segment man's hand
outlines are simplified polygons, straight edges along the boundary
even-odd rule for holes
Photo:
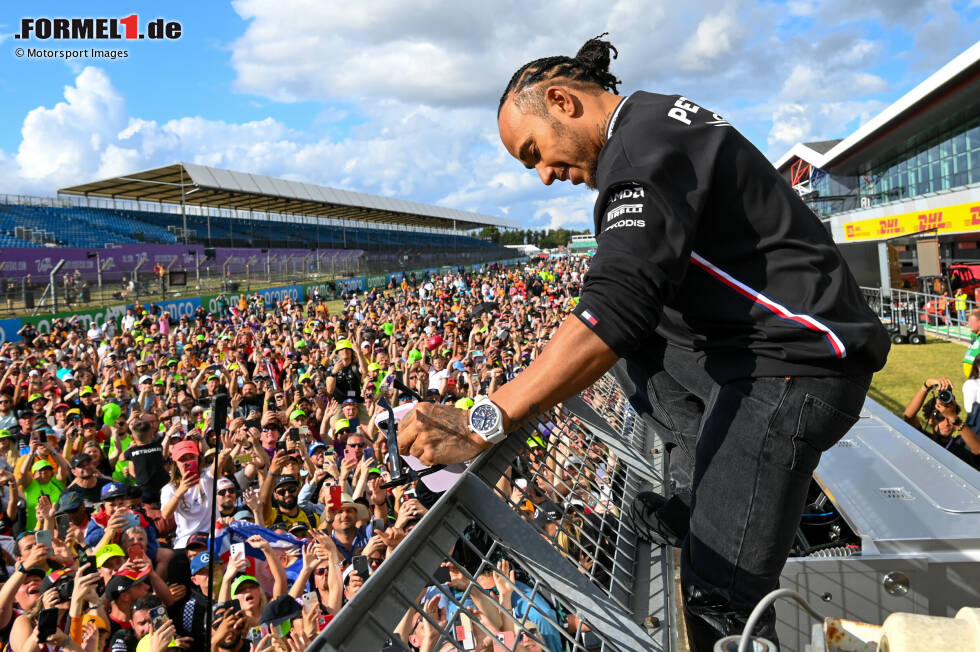
[[[491,446],[468,427],[468,413],[452,406],[428,403],[421,403],[399,423],[399,453],[412,455],[428,466],[459,463],[472,459]]]

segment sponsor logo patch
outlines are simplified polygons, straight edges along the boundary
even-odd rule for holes
[[[586,320],[591,326],[596,326],[599,320],[594,316],[593,316],[591,312],[587,310],[583,310],[581,314],[582,318]]]
[[[623,204],[608,211],[606,218],[607,223],[611,222],[624,215],[629,214],[643,213],[643,204]]]

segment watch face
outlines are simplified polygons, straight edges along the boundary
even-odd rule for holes
[[[470,417],[470,422],[473,428],[479,432],[487,432],[492,430],[496,427],[498,419],[496,410],[490,405],[480,405],[473,408]]]

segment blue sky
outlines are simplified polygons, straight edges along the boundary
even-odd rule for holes
[[[552,54],[573,54],[585,39],[605,30],[621,53],[611,69],[623,80],[622,91],[646,90],[683,94],[729,119],[773,160],[797,142],[844,136],[975,42],[980,30],[980,0],[887,1],[799,0],[788,2],[709,0],[684,7],[663,0],[565,1],[560,10],[518,2],[479,3],[442,1],[341,3],[330,0],[237,0],[233,2],[86,2],[84,16],[179,20],[182,38],[170,41],[48,41],[14,39],[23,18],[80,16],[65,2],[3,3],[0,19],[0,192],[52,195],[58,187],[185,160],[509,217],[525,226],[589,228],[593,193],[561,183],[547,188],[502,150],[496,137],[495,102],[513,71],[528,60]],[[112,61],[90,57],[70,61],[16,57],[16,47],[55,49],[126,49],[129,56]]]

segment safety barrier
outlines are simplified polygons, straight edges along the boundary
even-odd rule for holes
[[[639,540],[629,517],[629,505],[639,491],[663,489],[664,459],[660,442],[633,411],[613,376],[608,374],[590,388],[526,426],[473,461],[311,645],[310,650],[410,650],[408,643],[426,650],[483,649],[493,642],[493,650],[590,650],[675,650],[676,628],[672,618],[673,571],[669,552]],[[563,510],[548,497],[562,497]],[[498,606],[509,596],[509,609]]]

